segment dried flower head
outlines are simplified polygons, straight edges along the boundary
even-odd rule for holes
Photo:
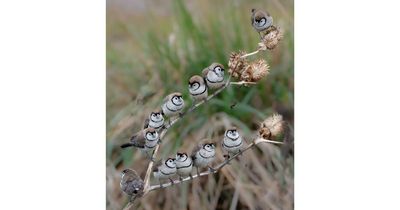
[[[241,58],[241,56],[245,55],[245,52],[241,51],[237,52],[239,53],[234,52],[230,55],[228,64],[229,70],[230,71],[228,71],[231,76],[235,78],[240,78],[240,76],[244,69],[247,65],[247,61],[245,58]]]
[[[251,63],[252,64],[247,65],[245,69],[240,76],[240,80],[242,81],[251,82],[256,82],[263,78],[264,77],[269,73],[269,66],[265,60],[264,59],[260,59],[256,61]]]
[[[262,38],[262,42],[260,43],[259,44],[259,50],[265,50],[265,48],[271,50],[275,48],[280,40],[283,38],[283,33],[280,29],[275,27],[276,26],[271,26]]]
[[[262,122],[259,130],[259,134],[262,138],[267,139],[274,139],[278,136],[284,132],[285,123],[282,116],[278,114],[273,114],[273,115],[267,118]]]

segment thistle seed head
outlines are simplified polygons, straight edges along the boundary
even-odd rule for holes
[[[265,60],[261,59],[251,63],[245,67],[245,69],[240,76],[240,80],[242,81],[251,82],[256,82],[260,80],[268,74],[269,74],[269,66]]]
[[[259,134],[262,138],[267,139],[274,139],[278,136],[284,132],[285,123],[282,116],[279,114],[273,114],[273,115],[267,118],[262,122],[259,130]]]
[[[241,77],[240,76],[247,65],[247,61],[245,58],[241,58],[241,56],[245,55],[245,52],[241,51],[237,52],[239,53],[234,52],[230,54],[228,65],[229,70],[228,73],[233,77],[237,79]]]
[[[283,33],[280,29],[275,27],[276,26],[271,26],[266,32],[264,36],[262,38],[262,42],[259,43],[259,50],[264,50],[268,49],[271,50],[275,48],[278,44],[278,43],[283,37]]]

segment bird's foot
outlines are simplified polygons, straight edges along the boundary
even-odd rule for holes
[[[215,173],[217,171],[215,169],[210,166],[208,166],[209,170],[211,173]]]

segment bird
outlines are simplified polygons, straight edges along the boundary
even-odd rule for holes
[[[235,154],[239,152],[243,145],[243,140],[242,136],[238,132],[236,127],[232,127],[232,128],[227,129],[224,134],[224,139],[223,137],[222,145],[223,149],[227,151],[228,153],[226,156],[228,160],[230,156],[230,154]]]
[[[210,170],[212,172],[216,171],[209,165],[214,159],[215,157],[215,145],[214,143],[206,142],[208,141],[207,139],[202,141],[206,143],[197,145],[193,150],[191,154],[191,157],[193,161],[193,166],[195,166],[197,171],[198,176],[199,172],[198,168],[207,166]]]
[[[182,94],[178,92],[174,92],[165,97],[163,101],[162,108],[162,114],[165,116],[169,117],[179,115],[181,115],[185,104],[184,105],[184,101],[182,97]]]
[[[176,174],[177,170],[175,160],[174,158],[168,158],[168,159],[164,161],[160,161],[153,165],[152,169],[153,175],[155,178],[159,180],[160,186],[162,188],[161,179],[166,179],[168,178],[171,182],[171,184],[174,184],[173,179],[172,181],[171,177]]]
[[[186,154],[188,153],[179,153],[179,151],[176,155],[175,161],[177,170],[177,174],[179,175],[180,180],[182,180],[182,176],[190,176],[191,180],[193,178],[191,172],[192,172],[193,162],[191,157]]]
[[[130,196],[132,196],[131,200],[135,198],[135,197],[139,195],[140,196],[143,194],[144,184],[143,180],[142,180],[134,170],[128,169],[124,169],[121,174],[121,177],[120,186],[123,192]]]
[[[123,144],[122,143],[121,148],[125,148],[133,146],[138,148],[142,151],[146,153],[147,157],[148,157],[153,161],[152,157],[149,153],[150,151],[154,149],[157,144],[161,142],[159,138],[159,135],[157,131],[153,128],[149,127],[138,132],[131,136],[130,141],[131,142]]]
[[[155,111],[151,112],[148,118],[147,120],[146,118],[144,125],[144,129],[150,127],[156,129],[158,132],[164,125],[164,118],[162,114],[162,111],[158,109],[159,110],[153,110]]]
[[[254,28],[260,35],[260,37],[262,37],[261,32],[266,31],[273,23],[273,19],[271,15],[267,12],[261,10],[253,9],[250,11],[252,12],[251,19],[251,23]]]
[[[202,75],[204,79],[206,82],[208,88],[212,89],[216,89],[221,87],[225,84],[224,81],[224,67],[222,64],[216,63],[212,63],[209,67],[205,68],[202,72]]]
[[[195,75],[190,78],[188,83],[189,85],[189,93],[190,93],[192,97],[194,102],[204,100],[206,100],[208,95],[208,90],[205,80],[204,82],[204,78],[198,75]],[[194,106],[194,103],[193,104]]]

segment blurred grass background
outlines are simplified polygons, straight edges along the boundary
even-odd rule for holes
[[[107,68],[107,115],[106,153],[107,175],[107,209],[122,209],[127,201],[127,196],[120,191],[119,182],[122,169],[131,168],[137,171],[143,178],[149,161],[135,149],[120,150],[119,145],[128,140],[130,135],[142,128],[143,122],[151,111],[160,106],[162,100],[168,93],[178,91],[183,92],[187,107],[191,104],[188,93],[187,82],[191,75],[201,74],[202,69],[214,62],[222,63],[226,68],[230,52],[242,50],[249,52],[256,50],[259,37],[250,24],[251,8],[265,9],[274,17],[274,24],[282,28],[285,36],[276,49],[253,56],[249,59],[265,58],[271,67],[271,73],[257,85],[249,87],[231,87],[183,119],[171,129],[161,145],[161,157],[173,156],[178,150],[190,152],[198,140],[208,136],[219,143],[226,127],[236,125],[249,140],[253,136],[260,122],[275,111],[282,114],[289,125],[289,134],[293,133],[294,66],[293,1],[289,0],[247,0],[220,1],[212,0],[193,1],[171,0],[107,0],[107,44],[106,64]],[[292,134],[283,139],[288,143],[284,148],[271,145],[263,145],[244,154],[239,162],[235,161],[214,176],[200,178],[188,183],[153,192],[135,204],[135,209],[293,209],[294,168]],[[216,163],[222,160],[222,152],[219,147]],[[234,109],[229,108],[233,103],[237,103]]]

